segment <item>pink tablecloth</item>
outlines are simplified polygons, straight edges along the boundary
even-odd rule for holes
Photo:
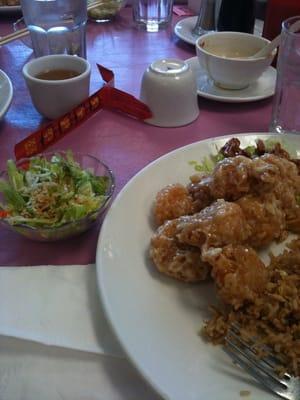
[[[245,104],[226,104],[199,98],[200,117],[193,123],[185,127],[170,129],[153,127],[110,111],[101,111],[84,125],[73,132],[55,145],[54,149],[71,149],[92,154],[106,162],[112,169],[116,178],[117,189],[116,193],[120,191],[127,181],[150,162],[162,155],[176,148],[205,138],[229,134],[267,131],[270,118],[271,106],[271,99]],[[116,87],[138,96],[142,75],[147,66],[155,59],[167,57],[186,59],[195,56],[194,47],[176,38],[173,32],[173,27],[179,17],[174,17],[172,26],[168,30],[157,33],[138,32],[133,26],[130,8],[125,8],[114,23],[100,25],[95,23],[90,23],[87,30],[88,58],[93,67],[91,86],[91,91],[95,91],[101,84],[96,68],[96,61],[115,71]],[[21,74],[22,67],[32,55],[31,50],[23,45],[20,40],[0,48],[0,66],[11,78],[15,91],[12,105],[4,120],[0,124],[0,168],[4,168],[7,158],[13,157],[13,148],[15,144],[39,126],[43,121],[32,105]],[[77,264],[85,264],[94,262],[98,236],[100,227],[94,229],[74,239],[53,243],[34,243],[0,227],[0,265]],[[18,17],[3,15],[0,18],[0,36],[10,31],[12,22]]]

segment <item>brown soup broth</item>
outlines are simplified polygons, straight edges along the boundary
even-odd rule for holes
[[[45,80],[63,80],[73,78],[80,75],[80,72],[64,69],[55,69],[51,70],[44,71],[34,76],[38,79]]]

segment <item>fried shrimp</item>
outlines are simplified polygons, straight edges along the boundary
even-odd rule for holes
[[[260,248],[269,244],[274,240],[278,240],[283,239],[286,233],[286,225],[285,214],[278,199],[277,199],[273,193],[266,193],[268,194],[258,196],[250,194],[241,198],[236,202],[240,207],[247,222],[250,228],[251,233],[248,238],[247,243],[254,248]]]
[[[296,199],[300,192],[300,176],[296,164],[284,158],[279,157],[271,154],[266,154],[261,157],[263,161],[276,168],[276,175],[274,178],[274,182],[272,190],[277,199],[279,200],[283,209],[288,217],[294,213],[294,209],[297,207],[297,203]]]
[[[162,225],[165,221],[174,219],[183,215],[187,215],[195,213],[195,209],[192,197],[184,186],[180,184],[170,184],[158,192],[155,202],[154,207],[154,216],[156,225],[158,226]]]
[[[150,254],[158,270],[181,281],[192,282],[204,280],[211,269],[222,299],[227,303],[237,308],[247,301],[251,301],[264,287],[267,275],[264,264],[260,260],[255,250],[267,246],[274,240],[281,240],[286,237],[288,230],[299,233],[300,209],[297,203],[300,193],[300,178],[296,164],[281,154],[278,149],[277,154],[266,153],[262,146],[257,147],[263,154],[253,158],[245,156],[235,141],[225,150],[236,155],[219,161],[211,173],[193,175],[187,187],[177,184],[168,186],[160,191],[157,196],[154,209],[155,220],[160,227],[151,240]]]
[[[209,273],[210,269],[209,265],[201,260],[201,253],[199,248],[180,243],[177,238],[178,219],[173,220],[167,221],[161,226],[160,226],[151,241],[150,255],[158,270],[164,274],[184,282],[198,282],[206,279]]]
[[[212,267],[212,274],[217,286],[219,294],[224,303],[232,305],[236,309],[240,307],[247,301],[253,301],[257,295],[263,292],[266,286],[268,278],[268,274],[267,269],[256,253],[252,248],[239,245],[233,245],[231,244],[224,247],[218,255],[206,254],[204,258],[209,262]]]
[[[219,162],[215,167],[211,175],[202,177],[200,174],[198,181],[195,175],[194,175],[188,187],[189,192],[196,203],[199,211],[210,204],[216,199],[235,200],[239,198],[250,191],[249,170],[249,166],[252,162],[251,159],[242,156],[238,156],[233,158],[227,158]]]
[[[228,201],[235,201],[250,193],[254,193],[258,195],[272,191],[277,192],[277,198],[281,198],[286,205],[286,209],[294,206],[295,198],[295,193],[300,189],[300,176],[298,175],[297,166],[291,161],[272,154],[265,154],[262,156],[251,159],[241,155],[234,157],[225,159],[217,163],[211,174],[203,177],[202,175],[191,177],[191,182],[187,187],[190,194],[194,201],[198,211],[212,203],[214,200],[223,198]]]
[[[178,218],[177,228],[178,232],[177,234],[178,240],[182,243],[187,244],[201,248],[220,247],[230,243],[241,244],[246,241],[251,233],[250,228],[239,205],[225,201],[221,199],[213,203],[211,206],[207,207],[200,212],[191,216]]]

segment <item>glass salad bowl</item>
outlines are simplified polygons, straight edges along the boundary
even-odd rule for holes
[[[55,241],[69,238],[80,234],[89,229],[101,220],[111,200],[114,189],[114,177],[110,169],[96,157],[86,154],[59,151],[19,160],[16,164],[10,159],[7,164],[7,171],[0,172],[0,224],[30,239],[37,241]]]
[[[88,9],[88,17],[89,19],[99,23],[111,21],[118,14],[122,7],[124,7],[126,3],[126,0],[104,0],[101,4],[94,8]],[[95,4],[95,0],[88,0],[87,5],[88,3],[88,8],[93,5],[94,2]]]

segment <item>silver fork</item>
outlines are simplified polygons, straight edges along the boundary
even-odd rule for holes
[[[225,352],[230,356],[232,360],[240,366],[257,380],[271,391],[281,397],[288,400],[300,400],[300,380],[286,373],[280,378],[276,372],[276,366],[279,367],[279,362],[274,355],[271,354],[264,358],[260,359],[257,356],[252,345],[241,338],[238,328],[233,326],[229,331],[225,339],[226,343],[224,347]]]

